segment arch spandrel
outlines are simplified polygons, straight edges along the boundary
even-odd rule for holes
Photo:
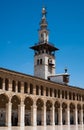
[[[62,104],[62,108],[65,109],[67,108],[67,103],[63,102]]]
[[[77,109],[80,110],[81,110],[81,104],[77,104]]]
[[[38,98],[36,102],[37,108],[38,109],[42,109],[42,108],[44,105],[44,103],[42,99],[40,98]]]
[[[69,109],[75,109],[75,104],[74,103],[70,103],[69,107],[71,108]]]
[[[52,102],[49,100],[47,100],[46,105],[46,109],[49,110],[52,108]]]
[[[18,109],[18,106],[21,102],[20,96],[19,98],[17,95],[15,95],[11,98],[12,108],[14,109]]]
[[[0,94],[0,108],[5,108],[7,103],[9,102],[9,99],[7,95],[5,94]]]
[[[26,97],[24,101],[25,107],[27,109],[31,109],[31,107],[33,104],[33,99],[30,97]]]
[[[56,101],[54,105],[56,109],[57,108],[60,108],[60,102],[58,101]]]

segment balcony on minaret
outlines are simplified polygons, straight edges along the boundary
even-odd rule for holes
[[[51,58],[48,59],[48,64],[49,66],[53,66],[55,64],[53,63]]]

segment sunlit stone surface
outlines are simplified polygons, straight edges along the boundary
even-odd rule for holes
[[[49,126],[45,127],[43,126],[31,127],[33,126],[27,127],[8,127],[10,128],[6,127],[0,127],[0,130],[84,130],[84,124],[83,126],[81,125],[76,126],[72,125],[68,126]]]

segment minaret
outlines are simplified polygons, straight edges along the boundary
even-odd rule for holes
[[[47,28],[48,24],[46,20],[46,13],[47,13],[45,8],[42,8],[42,16],[40,24],[39,35],[39,39],[38,43],[37,43],[33,46],[30,48],[33,49],[35,53],[34,56],[34,76],[39,77],[44,79],[48,79],[48,75],[49,76],[55,75],[55,66],[56,68],[55,63],[55,51],[56,51],[59,49],[55,47],[54,46],[53,44],[49,42],[49,32]]]

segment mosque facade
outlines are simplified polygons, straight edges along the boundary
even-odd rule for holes
[[[59,50],[59,49],[49,42],[49,31],[47,28],[48,24],[46,18],[46,13],[47,13],[45,8],[42,8],[42,17],[40,22],[39,37],[39,41],[34,46],[30,47],[34,52],[34,76],[29,75],[22,73],[10,70],[4,68],[0,68],[0,126],[31,126],[43,125],[42,126],[50,125],[54,126],[55,125],[67,125],[76,124],[74,125],[80,124],[84,124],[84,89],[72,86],[69,85],[69,76],[71,76],[67,73],[67,69],[64,70],[66,71],[62,74],[55,74],[56,70],[55,52]]]

